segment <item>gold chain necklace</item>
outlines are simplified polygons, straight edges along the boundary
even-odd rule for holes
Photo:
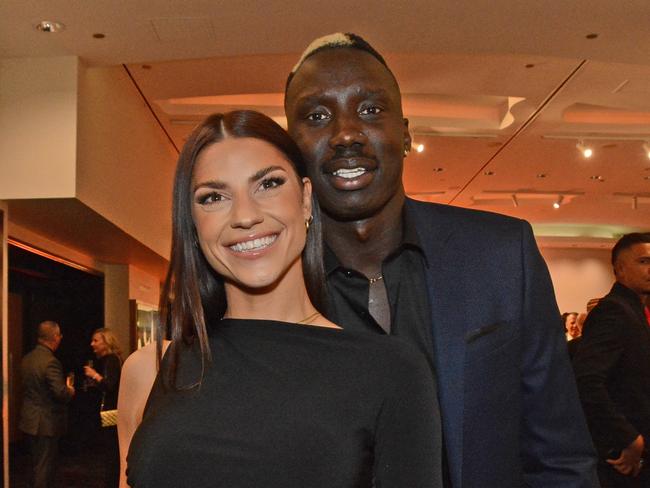
[[[371,285],[379,281],[383,280],[384,277],[381,273],[380,275],[374,278],[369,278],[368,280]]]

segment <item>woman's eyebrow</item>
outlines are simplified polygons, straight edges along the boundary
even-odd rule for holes
[[[227,184],[223,182],[216,180],[209,180],[199,183],[197,183],[193,188],[193,192],[195,192],[199,189],[204,187],[207,188],[221,190],[227,188]]]
[[[273,165],[262,169],[258,171],[250,177],[249,178],[249,182],[252,183],[262,178],[271,172],[277,170],[281,170],[285,172],[287,171],[282,167],[277,165]]]

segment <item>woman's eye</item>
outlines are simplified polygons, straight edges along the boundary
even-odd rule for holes
[[[384,110],[380,107],[376,106],[367,106],[369,107],[365,107],[360,110],[360,114],[365,115],[376,115],[382,112]]]
[[[202,195],[197,196],[197,203],[204,205],[208,205],[223,201],[224,197],[220,194],[216,192],[207,193]]]
[[[285,179],[281,177],[268,177],[270,178],[266,178],[261,182],[260,187],[261,190],[267,190],[278,187],[284,184],[285,183]]]

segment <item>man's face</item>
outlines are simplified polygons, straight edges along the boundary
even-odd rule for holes
[[[396,83],[386,68],[370,54],[356,49],[339,48],[322,51],[307,59],[300,68],[290,83],[285,102],[289,132],[300,148],[307,162],[309,176],[322,208],[333,219],[342,221],[359,220],[375,215],[394,197],[403,195],[402,168],[404,150],[411,147],[407,124],[402,114],[400,95]]]
[[[644,299],[650,294],[650,243],[638,243],[622,251],[617,258],[614,268],[617,281],[635,292]]]
[[[62,335],[59,327],[56,327],[55,331],[54,331],[52,340],[53,346],[53,350],[55,350],[56,351],[59,347],[61,343],[63,335]]]

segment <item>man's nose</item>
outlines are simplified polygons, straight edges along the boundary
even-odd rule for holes
[[[234,198],[231,213],[231,220],[230,224],[231,228],[241,228],[248,229],[264,221],[263,214],[260,209],[258,204],[253,197],[247,195]]]
[[[363,126],[357,118],[350,116],[343,117],[339,117],[335,124],[335,129],[330,140],[330,147],[349,147],[355,144],[364,145],[367,143],[367,138]]]

